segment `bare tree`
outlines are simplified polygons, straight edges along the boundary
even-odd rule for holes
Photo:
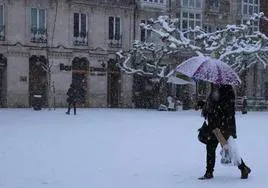
[[[158,42],[150,43],[135,41],[130,51],[122,53],[122,51],[117,53],[122,61],[120,61],[120,66],[126,73],[139,73],[144,74],[144,71],[136,69],[133,64],[138,63],[139,65],[142,61],[128,63],[137,53],[140,56],[143,63],[143,66],[153,67],[160,71],[158,76],[163,77],[164,68],[167,68],[167,64],[163,65],[163,61],[160,61],[166,56],[186,52],[190,52],[194,55],[203,56],[212,56],[221,60],[232,66],[237,72],[243,71],[245,57],[248,58],[248,55],[256,60],[247,65],[247,67],[255,63],[260,62],[266,66],[267,64],[265,61],[268,57],[266,53],[268,50],[268,39],[262,32],[252,32],[250,29],[254,21],[258,21],[260,19],[268,20],[262,13],[259,14],[255,14],[246,24],[236,25],[228,25],[223,29],[211,33],[207,33],[199,27],[183,31],[177,28],[178,19],[171,19],[167,16],[161,16],[156,20],[152,20],[152,24],[141,24],[140,26],[144,29],[152,31],[157,36]],[[152,52],[154,57],[153,62],[148,64],[146,55],[148,51]],[[158,65],[162,63],[162,67]],[[151,74],[147,72],[146,74]]]
[[[55,88],[54,81],[52,81],[52,74],[53,60],[50,60],[49,56],[50,50],[53,47],[55,30],[57,18],[58,10],[59,0],[55,0],[56,5],[55,8],[55,13],[53,21],[51,36],[50,35],[51,41],[49,46],[49,36],[48,32],[46,32],[47,34],[46,56],[46,62],[38,62],[41,64],[42,68],[46,73],[46,90],[48,102],[48,108],[50,111],[53,105],[54,111],[55,109]]]
[[[151,24],[141,24],[140,27],[153,33],[156,40],[150,43],[135,41],[131,49],[126,52],[121,51],[117,53],[120,60],[118,66],[125,72],[129,74],[135,74],[148,75],[161,78],[167,78],[174,74],[174,69],[170,69],[170,62],[163,60],[169,59],[170,55],[178,56],[182,53],[187,53],[191,56],[210,56],[219,59],[228,64],[238,73],[240,74],[251,66],[256,63],[262,63],[266,68],[268,60],[268,39],[262,32],[253,32],[251,28],[255,21],[262,19],[268,20],[262,12],[254,15],[246,24],[236,25],[228,25],[224,28],[215,32],[209,33],[206,32],[199,27],[182,31],[177,27],[179,19],[172,19],[167,16],[161,16],[156,20],[151,20]]]

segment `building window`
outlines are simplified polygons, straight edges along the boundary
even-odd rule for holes
[[[147,30],[143,28],[141,28],[141,35],[140,39],[143,43],[144,42],[150,39],[151,37],[151,31],[149,30]],[[148,24],[150,25],[151,23],[152,25],[152,21],[148,20],[147,19],[147,23],[145,20],[141,20],[141,23],[149,25]]]
[[[182,0],[181,2],[183,3],[181,5],[185,7],[197,8],[201,8],[201,0]]]
[[[219,0],[209,0],[209,5],[210,9],[216,8],[217,10],[219,7]]]
[[[0,39],[1,41],[5,40],[5,32],[3,31],[5,31],[4,16],[4,5],[0,5]]]
[[[189,29],[193,29],[197,26],[203,27],[202,26],[202,22],[201,13],[186,12],[182,12],[182,14],[180,18],[180,22],[181,24],[180,28],[184,31]]]
[[[112,47],[121,47],[122,45],[121,27],[121,24],[120,17],[109,17],[109,24],[108,22],[109,30],[108,34],[109,36],[108,35],[109,42],[109,46]]]
[[[255,13],[258,13],[259,11],[259,1],[257,0],[243,0],[242,6],[243,10],[243,14],[246,15],[251,16]]]
[[[216,26],[218,25],[214,26],[208,25],[204,25],[203,28],[204,31],[208,33],[210,33],[223,30],[225,28],[222,26]]]
[[[73,36],[74,40],[73,41],[74,45],[88,45],[88,40],[87,23],[87,18],[86,14],[82,13],[74,13],[73,22],[74,20],[73,29]]]
[[[207,25],[203,27],[206,33],[212,33],[212,27],[213,26]]]
[[[201,0],[196,0],[196,8],[201,8]]]
[[[259,21],[254,21],[249,27],[249,33],[252,34],[254,32],[259,31]],[[246,25],[249,20],[245,19],[244,21],[243,19],[243,24]]]
[[[46,26],[46,11],[45,9],[35,8],[31,8],[31,42],[44,43],[48,42],[47,41]]]

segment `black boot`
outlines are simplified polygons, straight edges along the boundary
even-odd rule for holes
[[[242,159],[242,162],[238,167],[241,172],[241,179],[247,179],[249,174],[251,173],[251,169],[247,166],[245,164]]]
[[[76,115],[76,103],[73,104],[74,110],[74,115]]]
[[[69,115],[70,115],[70,113],[71,107],[69,103],[68,108],[66,114]]]
[[[213,176],[213,172],[207,171],[205,172],[207,173],[203,174],[205,175],[197,179],[202,180],[211,179],[215,176]]]

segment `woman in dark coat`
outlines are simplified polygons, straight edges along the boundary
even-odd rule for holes
[[[76,115],[76,110],[77,94],[77,90],[74,85],[75,84],[71,84],[69,89],[68,90],[67,94],[68,98],[67,96],[68,109],[66,113],[67,114],[69,115],[70,114],[71,106],[73,106],[74,110],[74,115]]]
[[[198,179],[209,179],[213,178],[213,174],[215,163],[216,154],[216,149],[218,145],[218,140],[212,132],[215,128],[219,128],[226,140],[231,136],[233,136],[233,138],[237,138],[236,132],[235,111],[235,93],[231,85],[217,85],[211,84],[211,91],[209,95],[202,113],[204,117],[208,120],[208,124],[211,135],[210,139],[206,145],[207,155],[207,169],[205,175]],[[241,162],[238,167],[241,172],[241,179],[247,179],[248,175],[251,171],[249,167],[247,167],[241,158]]]

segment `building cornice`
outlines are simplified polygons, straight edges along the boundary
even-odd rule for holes
[[[96,7],[107,8],[105,9],[110,8],[116,8],[125,9],[129,9],[131,10],[135,8],[135,4],[133,4],[129,3],[129,5],[125,4],[122,3],[122,0],[121,1],[121,2],[116,3],[112,2],[108,2],[97,0],[90,1],[86,0],[69,0],[69,4],[73,6],[74,5],[92,6]]]
[[[79,53],[83,53],[88,55],[91,58],[103,61],[107,59],[108,55],[110,52],[100,47],[94,48],[73,48],[67,47],[63,45],[60,45],[52,47],[43,47],[31,45],[27,45],[17,42],[18,43],[10,44],[4,44],[0,45],[0,50],[1,48],[2,53],[14,56],[18,56],[29,57],[32,55],[42,55],[46,56],[47,52],[49,56],[49,57],[56,58],[62,57],[67,58],[71,58],[76,55],[75,54]]]
[[[9,50],[7,53],[8,56],[25,57],[27,57],[27,59],[30,55],[30,53],[28,52],[24,52],[15,50],[13,51],[14,50]]]
[[[48,54],[50,58],[64,58],[68,59],[73,57],[73,54],[69,52],[62,52],[50,51]]]

